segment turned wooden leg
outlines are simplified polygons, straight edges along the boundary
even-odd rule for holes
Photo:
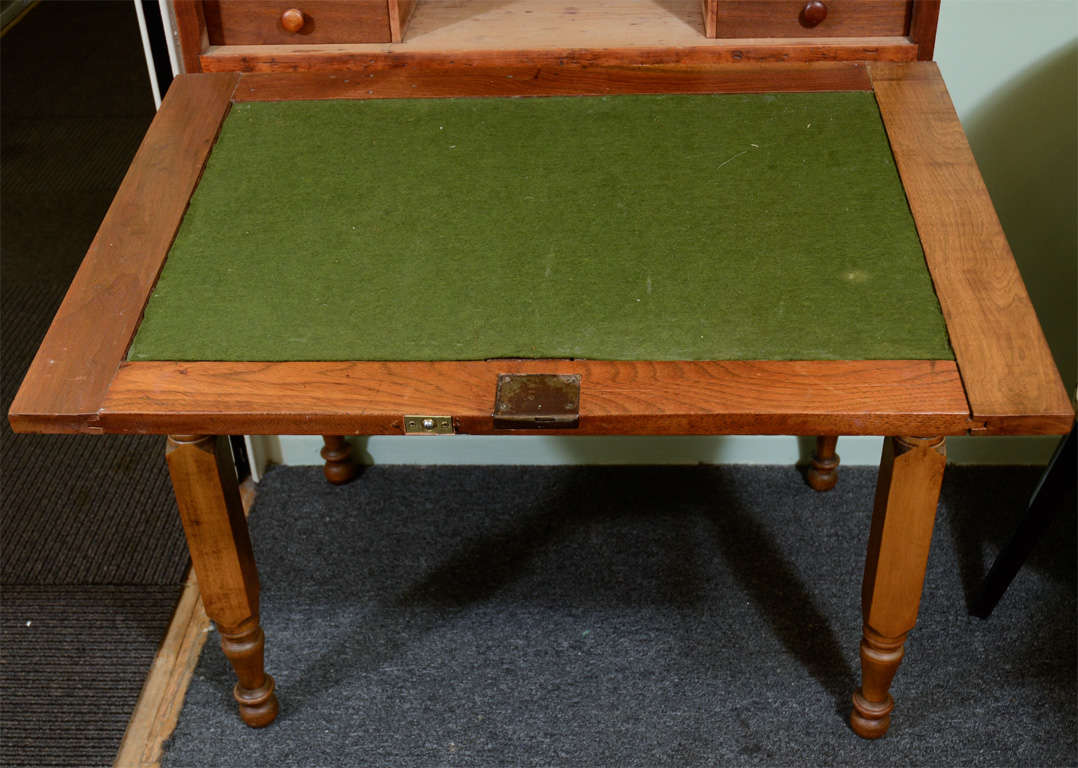
[[[838,436],[819,436],[816,443],[816,447],[807,476],[808,485],[817,491],[828,491],[835,487],[837,480],[837,471],[840,459],[836,452]]]
[[[321,451],[321,457],[325,460],[324,475],[330,483],[339,485],[347,483],[356,476],[358,469],[351,456],[351,446],[345,437],[336,435],[323,435],[324,447]]]
[[[234,668],[238,680],[234,692],[241,718],[252,727],[267,726],[279,713],[273,678],[264,673],[263,657],[264,637],[259,622],[259,582],[227,439],[212,436],[173,435],[168,438],[166,457],[193,564],[206,611],[220,631],[222,649]]]
[[[862,665],[862,686],[853,696],[854,707],[850,722],[854,731],[865,738],[877,738],[885,734],[889,726],[893,701],[888,689],[903,657],[903,646],[907,633],[915,625],[946,457],[943,437],[911,438],[897,437],[886,439],[880,468],[862,590],[863,634],[860,650]]]

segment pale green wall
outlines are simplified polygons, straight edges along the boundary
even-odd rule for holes
[[[1078,0],[943,0],[935,55],[981,168],[1065,381],[1073,392],[1076,381],[1076,235],[1078,174],[1075,157],[1078,120]],[[757,463],[788,464],[806,456],[812,441],[789,437],[654,438],[426,438],[381,437],[360,441],[364,460],[380,463]],[[1000,464],[1046,464],[1056,442],[1053,438],[951,438],[948,458],[957,463]],[[291,464],[318,464],[318,438],[256,439],[256,455]],[[843,438],[838,447],[845,464],[876,464],[880,456],[880,440],[875,438]]]
[[[935,56],[941,70],[1068,389],[1073,393],[1078,377],[1078,158],[1078,0],[943,0]]]

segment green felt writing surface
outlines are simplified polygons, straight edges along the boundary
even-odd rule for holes
[[[858,93],[389,100],[245,103],[233,105],[188,209],[129,354],[131,360],[415,360],[556,357],[607,359],[950,359],[946,330],[874,98]]]

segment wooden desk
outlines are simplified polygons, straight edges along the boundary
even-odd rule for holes
[[[937,68],[932,63],[843,63],[622,67],[501,64],[485,68],[472,62],[462,68],[380,68],[361,73],[223,73],[183,76],[173,84],[24,382],[8,416],[16,432],[169,433],[167,459],[207,612],[215,620],[239,680],[235,692],[242,718],[253,727],[269,724],[278,713],[273,681],[263,670],[263,637],[258,615],[258,580],[228,450],[215,434],[400,434],[407,414],[447,415],[458,433],[501,434],[492,414],[496,378],[503,373],[581,374],[580,426],[560,434],[869,434],[886,435],[863,585],[862,687],[854,694],[853,729],[869,739],[886,733],[893,703],[887,690],[901,660],[905,637],[915,622],[945,459],[944,436],[966,434],[1064,434],[1074,415]],[[872,89],[878,102],[954,349],[954,360],[631,361],[553,360],[394,362],[127,362],[127,350],[223,119],[233,102],[249,100],[637,93],[722,93]]]

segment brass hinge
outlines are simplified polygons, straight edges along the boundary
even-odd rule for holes
[[[406,415],[404,419],[404,434],[434,435],[455,434],[451,416],[440,416]]]

